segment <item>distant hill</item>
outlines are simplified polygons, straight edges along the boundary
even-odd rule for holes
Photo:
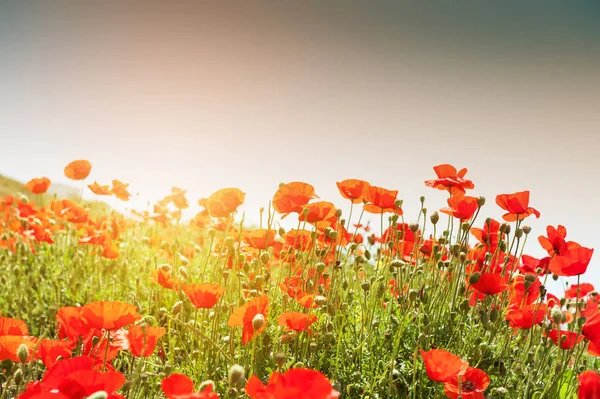
[[[40,195],[33,194],[26,189],[23,183],[9,177],[0,175],[0,197],[19,194],[26,196],[31,201],[38,205],[47,204],[54,199],[68,199],[79,202],[80,195],[80,191],[76,188],[64,184],[56,183],[52,183],[47,193]],[[83,205],[89,209],[92,215],[105,215],[111,212],[110,206],[104,202],[83,200]]]

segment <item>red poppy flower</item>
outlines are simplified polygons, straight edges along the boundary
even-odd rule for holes
[[[573,349],[574,346],[583,340],[584,336],[577,333],[566,330],[561,330],[560,334],[560,338],[557,330],[553,329],[548,333],[548,337],[556,344],[560,346],[562,350],[563,349],[567,350]]]
[[[225,292],[224,288],[217,284],[213,283],[204,283],[202,284],[189,284],[184,286],[183,290],[192,303],[197,308],[201,308],[208,309],[213,307]]]
[[[392,212],[402,216],[402,209],[400,208],[396,209],[396,202],[398,191],[396,190],[390,190],[380,187],[374,186],[370,186],[365,190],[364,199],[366,203],[363,207],[366,212],[377,214],[387,213]]]
[[[90,330],[82,316],[83,307],[73,307],[68,306],[59,308],[56,316],[58,327],[58,336],[61,338],[67,338],[72,341],[77,341],[78,338],[86,335]]]
[[[113,178],[112,183],[112,188],[111,190],[114,195],[119,199],[123,201],[128,201],[131,195],[128,191],[127,189],[129,185]]]
[[[47,368],[50,368],[56,364],[58,358],[66,359],[71,357],[73,350],[75,346],[75,342],[64,340],[41,339],[36,349],[37,354]]]
[[[533,304],[540,296],[540,288],[542,284],[536,275],[530,274],[530,278],[523,275],[519,275],[514,278],[511,287],[510,303],[515,304],[518,306]]]
[[[491,272],[487,272],[480,275],[479,279],[476,283],[471,285],[474,289],[483,294],[491,295],[495,295],[508,289],[507,278],[502,276],[501,274]]]
[[[482,229],[474,227],[470,229],[471,234],[482,244],[488,248],[492,253],[498,247],[498,243],[500,238],[499,233],[500,223],[492,218],[486,220]]]
[[[84,370],[72,373],[64,377],[59,386],[58,391],[65,394],[71,398],[85,398],[99,391],[103,391],[110,395],[115,393],[125,383],[126,379],[122,373],[114,371],[101,372],[94,370]]]
[[[453,166],[448,164],[442,164],[433,167],[438,179],[425,181],[426,186],[442,190],[448,190],[452,196],[457,195],[464,194],[467,189],[473,189],[474,185],[472,181],[464,178],[467,172],[467,168],[464,168],[459,171]]]
[[[340,193],[344,198],[349,199],[353,203],[357,204],[363,202],[364,198],[365,191],[369,190],[370,184],[367,182],[362,180],[354,179],[348,179],[341,182],[337,182],[336,184]]]
[[[327,377],[321,373],[315,370],[301,368],[289,369],[286,373],[272,372],[266,387],[256,375],[252,375],[247,382],[245,389],[248,396],[252,399],[338,399],[340,394],[332,387],[331,383]]]
[[[567,249],[567,243],[565,239],[567,234],[566,228],[560,224],[557,228],[548,225],[546,229],[547,233],[547,237],[540,235],[538,238],[540,245],[548,252],[549,256],[554,256],[552,255],[558,254]]]
[[[550,257],[546,257],[539,259],[524,254],[521,258],[521,263],[519,269],[522,273],[529,273],[536,274],[540,276],[545,275],[548,271],[549,263],[551,259]]]
[[[591,316],[587,318],[582,328],[582,333],[585,337],[591,341],[600,343],[600,313],[596,313]]]
[[[159,339],[166,333],[166,329],[162,327],[146,326],[133,325],[128,329],[127,338],[129,345],[129,349],[133,356],[140,357],[147,357],[151,356],[155,349]]]
[[[109,185],[99,185],[95,180],[94,183],[89,185],[88,186],[88,187],[94,194],[99,195],[112,195],[113,193]]]
[[[0,316],[0,336],[4,336],[8,335],[13,336],[28,336],[28,330],[27,326],[24,321],[16,319]]]
[[[34,178],[25,184],[25,188],[26,188],[31,192],[34,194],[42,194],[46,192],[51,184],[51,180],[45,177],[41,177],[43,178]]]
[[[212,385],[209,384],[205,390],[201,392],[194,393],[194,385],[192,380],[188,377],[182,374],[175,373],[170,375],[164,379],[161,384],[162,391],[168,399],[217,399],[219,398],[218,394],[212,391]]]
[[[596,357],[600,357],[600,342],[595,342],[591,341],[588,346],[587,352],[591,355]]]
[[[86,160],[75,160],[68,164],[64,169],[64,173],[66,177],[72,180],[83,180],[88,177],[91,171],[91,163]]]
[[[268,295],[261,295],[246,303],[240,307],[236,308],[231,315],[228,321],[228,326],[232,327],[243,326],[242,339],[242,343],[246,344],[260,334],[264,329],[266,325],[269,305]]]
[[[299,312],[287,312],[280,315],[278,319],[278,324],[283,327],[286,327],[287,330],[292,330],[298,332],[306,332],[310,333],[310,327],[313,323],[317,321],[317,316],[313,314],[311,315]]]
[[[508,320],[510,328],[529,329],[535,325],[540,323],[545,319],[547,312],[547,308],[546,304],[532,304],[522,307],[513,306],[509,308],[505,319]]]
[[[118,301],[107,302],[103,301],[99,301],[86,304],[82,308],[81,312],[82,317],[90,328],[110,330],[115,330],[134,323],[142,318],[136,310],[135,306],[130,304]]]
[[[236,211],[239,206],[243,204],[245,195],[239,188],[224,188],[213,193],[206,201],[206,207],[210,215],[211,216],[217,218],[224,218],[229,216]]]
[[[589,248],[581,247],[571,249],[560,255],[555,255],[550,261],[549,266],[549,270],[556,275],[561,276],[574,276],[584,274],[586,271],[592,256],[594,250]]]
[[[578,399],[595,399],[600,398],[600,375],[596,371],[590,370],[586,370],[578,376],[579,385],[578,390]]]
[[[524,219],[533,214],[539,219],[540,214],[537,210],[529,206],[529,201],[530,193],[528,190],[520,192],[512,194],[501,194],[496,197],[496,204],[508,212],[503,215],[503,219],[510,222]]]
[[[312,232],[307,230],[300,230],[292,229],[286,233],[283,237],[285,241],[290,247],[304,251],[306,251],[312,247],[313,241]]]
[[[584,297],[595,290],[593,285],[588,283],[584,283],[580,284],[575,284],[570,286],[565,292],[565,298],[572,299],[579,297],[580,299]]]
[[[463,375],[452,377],[449,381],[444,384],[444,392],[448,398],[457,399],[485,399],[485,395],[483,393],[490,384],[490,376],[482,370],[476,368],[468,367],[466,371]]]
[[[476,197],[468,196],[453,196],[447,199],[449,207],[440,209],[440,211],[444,213],[459,219],[463,221],[471,219],[478,208],[478,200]]]
[[[439,382],[448,382],[454,377],[465,372],[468,366],[468,363],[457,356],[443,349],[433,349],[427,352],[420,350],[421,355],[424,361],[427,374],[431,380]]]
[[[272,202],[275,210],[279,213],[286,215],[293,212],[301,213],[304,206],[313,198],[318,198],[315,194],[313,186],[307,183],[299,182],[293,182],[281,185],[274,195]]]

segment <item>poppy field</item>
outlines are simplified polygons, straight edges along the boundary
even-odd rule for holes
[[[425,184],[433,194],[447,197],[447,208],[428,210],[422,197],[418,214],[406,215],[397,190],[375,186],[364,180],[349,179],[336,182],[340,197],[321,199],[309,182],[289,182],[274,186],[272,200],[260,210],[260,222],[251,226],[238,210],[247,195],[239,188],[224,188],[203,199],[188,198],[185,189],[176,188],[146,211],[92,212],[82,200],[44,197],[52,182],[45,177],[32,179],[25,186],[34,201],[19,193],[0,198],[0,399],[166,398],[170,399],[229,398],[251,399],[422,398],[484,399],[489,398],[600,398],[600,314],[597,291],[585,275],[594,253],[589,237],[567,237],[567,227],[551,225],[536,233],[527,224],[528,219],[544,217],[529,192],[500,193],[492,200],[472,195],[476,188],[465,170],[446,164],[435,166]],[[114,179],[110,184],[87,181],[93,167],[88,160],[75,160],[66,166],[63,173],[89,194],[130,200],[129,184]],[[560,293],[548,292],[548,282],[564,277],[576,282]],[[190,220],[181,217],[193,200],[203,209]],[[486,217],[486,207],[502,208],[502,221]],[[527,255],[531,246],[541,246],[548,255],[540,259]],[[297,227],[286,229],[279,223],[284,219]],[[366,224],[367,215],[378,222]],[[344,204],[344,213],[334,203]]]

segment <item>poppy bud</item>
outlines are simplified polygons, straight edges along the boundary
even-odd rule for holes
[[[494,397],[498,396],[501,397],[508,395],[508,391],[506,388],[502,387],[496,387],[498,388],[493,388],[490,392],[491,396]]]
[[[478,196],[477,203],[478,207],[482,207],[486,202],[486,201],[485,197],[481,196],[479,198]]]
[[[397,209],[401,208],[403,204],[403,200],[398,199],[394,201],[394,205]]]
[[[523,234],[523,230],[519,228],[515,230],[515,237],[520,238],[521,238]]]
[[[278,231],[278,232],[280,236],[284,236],[286,233],[284,228],[282,227],[280,227]]]
[[[328,238],[332,240],[338,239],[337,238],[338,234],[337,231],[333,230],[331,230],[328,235]]]
[[[525,289],[529,289],[533,283],[532,281],[525,279],[523,284]]]
[[[211,228],[207,229],[207,235],[210,237],[214,237],[216,234],[216,230],[214,228]]]
[[[201,383],[199,388],[199,392],[202,392],[208,389],[209,389],[209,385],[212,392],[215,388],[215,384],[213,380],[206,380]]]
[[[18,347],[17,352],[17,356],[19,360],[21,363],[25,363],[27,360],[29,356],[29,351],[28,347],[24,344],[22,344]]]
[[[479,272],[474,272],[469,278],[469,282],[471,285],[476,284],[479,280],[481,276],[481,273]]]
[[[416,223],[411,223],[409,226],[410,230],[414,233],[416,233],[418,231],[419,227],[420,226]]]
[[[274,358],[275,362],[280,370],[282,366],[283,366],[286,360],[286,357],[284,353],[282,352],[277,352],[274,356]]]
[[[523,226],[522,229],[525,235],[528,235],[531,231],[531,227],[529,226]]]
[[[310,209],[306,207],[302,209],[302,214],[305,216],[309,214],[310,210]]]
[[[243,367],[237,364],[235,364],[229,368],[228,373],[228,382],[230,387],[237,386],[239,386],[241,382],[245,375],[245,371]]]
[[[255,315],[252,321],[253,327],[256,330],[260,329],[265,323],[265,316],[259,313]]]
[[[434,211],[430,216],[430,220],[433,225],[436,225],[439,220],[439,213],[436,211]]]
[[[173,306],[171,310],[171,312],[173,315],[177,315],[182,310],[184,303],[181,301],[177,301]]]
[[[451,252],[453,255],[458,256],[460,253],[460,245],[456,244],[454,244],[453,246],[452,244]]]
[[[503,252],[505,252],[507,248],[507,245],[505,241],[499,241],[499,249]]]
[[[341,209],[336,209],[335,215],[337,218],[341,217],[343,212],[342,211]]]
[[[585,324],[586,320],[586,317],[582,316],[580,316],[577,320],[578,326],[581,327]]]
[[[367,281],[366,281],[361,284],[361,288],[366,292],[368,292],[370,288],[371,284]]]
[[[271,258],[269,253],[267,252],[263,252],[260,257],[260,260],[263,265],[265,265],[269,263],[270,259]]]
[[[21,369],[19,367],[15,372],[13,376],[14,381],[17,386],[21,384],[23,381],[23,373]]]
[[[179,274],[185,278],[186,279],[190,278],[186,268],[184,266],[180,266],[178,270]]]
[[[418,291],[413,289],[411,289],[408,296],[409,298],[409,300],[414,301],[418,298]]]
[[[104,391],[98,391],[87,397],[89,399],[105,399],[108,397],[108,393]]]
[[[464,233],[465,232],[469,231],[470,227],[470,223],[466,222],[465,222],[461,224],[461,229]]]
[[[366,262],[366,260],[363,255],[359,255],[357,256],[356,256],[355,260],[356,264],[360,265],[361,264]]]
[[[561,324],[563,319],[563,313],[558,305],[556,305],[551,309],[550,313],[551,319],[557,324]]]

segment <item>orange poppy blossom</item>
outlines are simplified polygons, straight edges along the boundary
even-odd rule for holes
[[[245,193],[237,188],[225,188],[217,191],[210,196],[206,201],[206,207],[211,217],[220,218],[224,218],[229,217],[232,213],[236,211],[238,207],[244,203]]]
[[[479,207],[478,202],[478,198],[470,196],[453,196],[448,198],[447,202],[449,207],[444,208],[440,209],[441,212],[447,214],[463,221],[470,220],[473,216]]]
[[[432,188],[449,191],[451,195],[457,195],[464,194],[467,189],[473,189],[474,185],[472,181],[464,178],[467,172],[467,168],[464,168],[459,171],[453,166],[449,164],[443,164],[432,167],[437,175],[437,179],[425,181],[425,185]]]
[[[277,231],[273,229],[254,229],[256,230],[246,231],[242,232],[244,241],[251,247],[255,249],[264,250],[272,246],[275,241],[275,238],[277,234]]]
[[[131,325],[127,332],[127,340],[129,345],[129,349],[132,355],[136,357],[148,357],[152,355],[160,338],[166,333],[166,329],[162,327],[149,326]]]
[[[256,375],[252,375],[249,379],[245,387],[246,392],[250,399],[289,399],[293,398],[330,399],[338,399],[340,394],[332,387],[331,383],[327,377],[316,370],[300,368],[296,368],[286,371],[285,373],[273,372],[270,377],[267,385],[264,385]]]
[[[99,301],[85,304],[81,309],[81,316],[85,321],[86,325],[90,328],[109,330],[115,330],[136,322],[141,319],[134,305],[118,301]]]
[[[29,190],[31,193],[36,194],[41,194],[46,193],[51,183],[50,179],[46,178],[47,177],[43,177],[41,178],[34,178],[25,184],[25,188]]]
[[[161,388],[163,392],[168,399],[217,399],[219,398],[218,394],[212,391],[212,384],[208,384],[205,390],[200,392],[194,392],[194,384],[192,380],[184,374],[174,373],[163,379],[161,383]]]
[[[66,177],[72,180],[83,180],[88,177],[91,171],[91,163],[87,160],[75,160],[68,164],[64,169],[64,173]]]
[[[183,290],[194,306],[198,308],[208,309],[214,307],[225,291],[225,289],[219,285],[214,283],[205,283],[201,284],[188,284],[183,286]]]
[[[521,306],[523,304],[528,305],[534,303],[540,296],[540,290],[542,283],[536,275],[532,274],[527,276],[519,275],[513,278],[511,285],[511,292],[509,298],[509,304]]]
[[[370,185],[368,182],[362,180],[354,179],[348,179],[336,183],[338,189],[343,198],[350,200],[354,204],[362,203],[364,200],[364,196],[365,192],[369,189]]]
[[[164,267],[160,267],[152,271],[151,276],[151,280],[159,284],[164,288],[172,290],[178,290],[182,283],[182,281],[171,276],[170,268]]]
[[[390,190],[376,186],[369,186],[363,195],[364,201],[367,202],[363,205],[363,209],[367,212],[375,214],[389,213],[390,212],[402,215],[402,209],[396,204],[398,191],[396,190]]]
[[[600,374],[593,370],[586,370],[578,376],[578,399],[595,399],[600,398]]]
[[[233,327],[243,327],[242,334],[242,343],[245,345],[261,333],[264,329],[266,325],[269,305],[269,299],[267,295],[261,295],[247,302],[233,311],[228,320],[228,326]]]
[[[25,336],[29,334],[27,326],[24,321],[12,318],[0,316],[0,336],[8,336],[6,335],[14,336]]]
[[[298,220],[302,222],[306,221],[319,229],[323,229],[329,227],[334,227],[337,223],[338,218],[336,214],[337,210],[333,203],[326,201],[320,201],[311,203],[304,206],[303,211],[299,213]]]
[[[465,373],[459,376],[453,376],[449,381],[444,384],[444,392],[448,398],[455,399],[485,399],[484,392],[490,384],[491,380],[487,373],[482,370],[476,368],[468,367]]]
[[[501,194],[497,195],[496,200],[497,205],[508,212],[502,216],[505,221],[511,222],[524,219],[531,215],[535,215],[538,219],[541,213],[534,208],[529,207],[529,202],[530,192],[527,190],[511,194]]]
[[[287,331],[306,332],[311,333],[310,326],[317,321],[317,316],[313,314],[309,315],[304,313],[298,312],[285,312],[279,316],[278,320],[278,324],[283,327],[285,327]]]
[[[22,363],[17,353],[20,346],[23,345],[28,348],[28,356],[26,362],[34,361],[35,357],[35,352],[32,350],[38,345],[38,338],[29,336],[3,335],[5,336],[0,336],[0,361],[10,360],[16,363]]]
[[[89,185],[88,186],[88,187],[94,194],[99,195],[111,195],[114,193],[113,192],[109,185],[99,185],[95,180],[94,183]]]
[[[447,382],[458,375],[463,374],[467,369],[469,363],[455,355],[443,349],[433,349],[426,352],[421,349],[420,352],[423,359],[428,377],[433,381],[442,382]]]
[[[495,251],[498,246],[499,240],[504,237],[504,233],[500,233],[500,223],[494,219],[488,218],[485,222],[483,228],[472,227],[469,232],[484,246],[488,248],[491,252]]]
[[[304,206],[309,203],[310,200],[314,198],[318,198],[315,194],[314,187],[308,183],[298,182],[292,182],[285,184],[281,184],[275,194],[272,201],[274,209],[279,213],[286,216],[290,213],[295,212],[300,214]]]
[[[122,182],[116,179],[112,179],[112,188],[111,190],[114,195],[119,199],[123,201],[128,201],[131,195],[128,191],[127,189],[129,185]]]

